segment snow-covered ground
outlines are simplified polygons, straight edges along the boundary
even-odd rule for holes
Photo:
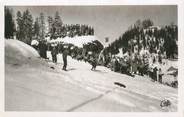
[[[5,110],[8,111],[71,111],[105,112],[107,111],[116,112],[128,112],[133,111],[133,112],[172,111],[177,111],[178,97],[178,93],[177,89],[173,88],[153,82],[149,79],[150,78],[137,76],[133,78],[126,75],[113,72],[106,68],[101,66],[98,66],[96,71],[90,71],[91,67],[88,63],[76,61],[69,57],[68,58],[68,71],[61,71],[63,63],[61,54],[58,55],[58,64],[53,64],[50,60],[46,60],[40,59],[34,49],[23,43],[15,40],[6,40],[5,53]],[[171,101],[171,106],[164,108],[160,108],[160,103],[162,99],[167,99]],[[114,85],[114,82],[119,82],[127,86],[125,88]]]

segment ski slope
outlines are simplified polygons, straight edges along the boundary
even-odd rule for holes
[[[97,66],[97,71],[90,71],[91,67],[88,63],[76,61],[69,57],[68,58],[68,71],[61,71],[63,63],[61,54],[58,55],[58,64],[54,64],[49,60],[44,60],[39,58],[33,48],[25,44],[15,40],[7,40],[5,43],[5,101],[5,111],[54,111],[81,112],[161,112],[165,112],[169,111],[173,112],[177,111],[178,97],[178,90],[155,82],[152,82],[149,78],[137,76],[134,78],[126,75],[113,72],[106,68],[102,66]],[[169,99],[171,102],[171,106],[164,108],[160,108],[160,102],[164,99]],[[114,85],[114,82],[119,82],[127,86],[125,88]]]

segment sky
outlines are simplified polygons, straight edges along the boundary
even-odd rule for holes
[[[64,24],[86,24],[94,27],[95,34],[102,43],[106,42],[105,41],[105,37],[109,37],[109,42],[112,42],[120,36],[133,24],[139,19],[141,20],[148,19],[148,18],[152,20],[156,26],[161,26],[168,25],[172,23],[177,24],[178,17],[177,14],[177,6],[175,5],[114,5],[112,6],[8,6],[13,9],[14,15],[18,11],[24,12],[27,8],[31,13],[34,18],[38,17],[41,12],[43,12],[46,17],[49,16],[54,16],[55,12],[59,11],[61,17]]]

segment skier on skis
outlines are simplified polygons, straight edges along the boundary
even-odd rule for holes
[[[88,61],[92,66],[91,70],[95,70],[97,65],[97,59],[95,53],[91,52],[88,52],[89,56],[89,61]]]

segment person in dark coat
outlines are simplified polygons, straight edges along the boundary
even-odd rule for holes
[[[149,77],[152,79],[153,79],[153,67],[149,67],[148,72]]]
[[[128,70],[128,66],[124,60],[121,60],[120,63],[120,72],[124,74],[127,74]]]
[[[156,81],[157,81],[157,72],[158,70],[156,66],[153,70],[153,80]]]
[[[46,59],[47,57],[47,53],[46,55],[47,50],[47,46],[45,42],[44,41],[40,41],[38,46],[39,46],[40,55],[41,57]]]
[[[164,74],[162,72],[161,68],[159,68],[159,82],[162,83],[162,77]]]
[[[117,72],[119,67],[119,63],[116,57],[113,57],[111,61],[112,66],[111,64],[111,70],[115,72]]]
[[[69,54],[68,47],[66,46],[64,46],[63,55],[63,64],[64,62],[63,66],[63,70],[67,71],[66,70],[67,64],[67,58],[68,52]]]
[[[58,52],[56,46],[54,46],[51,52],[53,62],[56,63],[57,63],[57,56]]]
[[[92,67],[91,70],[95,70],[97,65],[97,59],[94,57],[92,57],[91,63]]]

